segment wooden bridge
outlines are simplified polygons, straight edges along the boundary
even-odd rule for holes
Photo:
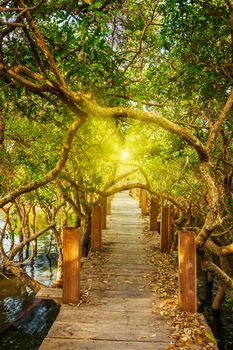
[[[153,265],[149,262],[152,255],[153,240],[143,235],[143,221],[136,201],[129,197],[127,192],[123,192],[116,195],[112,205],[112,214],[107,217],[107,229],[102,231],[102,246],[101,253],[92,253],[84,263],[81,270],[81,281],[82,301],[80,305],[62,304],[57,318],[39,350],[72,350],[76,349],[83,350],[140,350],[152,350],[165,349],[171,342],[170,334],[171,330],[159,312],[159,301],[154,291],[150,288],[147,276],[153,273]]]

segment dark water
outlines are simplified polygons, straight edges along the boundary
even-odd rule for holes
[[[59,305],[52,301],[48,300],[43,300],[36,308],[28,313],[20,320],[15,323],[10,329],[3,333],[0,337],[0,348],[6,350],[34,350],[38,349],[49,329],[54,321],[59,310]]]
[[[29,288],[24,286],[19,279],[9,275],[5,277],[0,274],[0,349],[9,350],[34,350],[38,349],[45,336],[47,335],[49,329],[57,316],[60,306],[53,301],[47,300],[43,300],[39,303],[35,299],[35,295]],[[49,260],[45,254],[48,243],[48,239],[45,237],[39,242],[38,255],[32,265],[29,263],[25,271],[39,281],[50,286],[56,277],[56,258],[57,256],[55,247],[52,247]],[[11,326],[6,329],[2,334],[1,331],[13,321],[17,318],[16,317],[36,302],[38,304],[29,312],[28,312]]]
[[[198,287],[198,298],[201,304],[200,303],[199,311],[203,313],[205,318],[213,333],[217,341],[219,350],[233,350],[233,312],[230,307],[224,306],[224,301],[220,310],[213,311],[211,306],[212,304],[212,294],[211,292],[212,288],[212,284],[208,284],[206,287],[206,280],[205,275],[199,271],[197,287]],[[214,292],[216,289],[214,283],[213,288]]]

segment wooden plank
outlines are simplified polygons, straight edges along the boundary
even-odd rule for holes
[[[128,276],[128,277],[132,276],[139,277],[143,277],[147,274],[151,273],[152,274],[155,270],[152,269],[152,268],[149,270],[131,269],[125,269],[121,268],[120,270],[115,268],[116,269],[112,269],[106,268],[107,269],[102,268],[101,270],[97,268],[98,269],[92,268],[93,269],[86,268],[88,269],[83,268],[85,269],[82,269],[82,277],[87,276],[93,275],[94,274],[97,276],[105,276],[103,275],[112,276]]]
[[[81,251],[80,247],[81,243],[81,228],[65,227],[63,233],[63,303],[78,303],[80,296],[80,272],[81,264],[80,260],[81,256]]]
[[[114,264],[117,266],[118,262],[120,265],[121,263],[124,264],[135,265],[139,268],[140,268],[140,262],[142,265],[146,263],[149,259],[141,257],[139,258],[141,259],[135,259],[137,258],[133,256],[121,255],[115,255],[111,256],[110,254],[105,254],[104,257],[109,264]]]
[[[115,249],[120,251],[123,250],[127,251],[135,249],[137,250],[138,249],[145,248],[145,242],[140,241],[136,241],[134,242],[130,242],[127,244],[124,243],[126,242],[106,242],[106,247],[110,247],[111,245],[111,249]]]
[[[128,257],[129,260],[131,256],[132,259],[135,259],[135,253],[137,256],[145,253],[145,249],[144,251],[143,248],[137,247],[137,249],[127,249],[127,247],[122,248],[122,251],[118,251],[118,249],[113,247],[105,247],[104,246],[103,251],[106,256],[107,254],[111,255],[111,249],[112,251],[112,255],[120,256],[124,257],[122,256]],[[148,252],[148,258],[152,257],[153,255],[153,254]]]
[[[45,299],[49,299],[62,300],[62,292],[63,294],[62,288],[58,288],[44,287],[46,288],[42,288],[37,292],[36,297],[36,298]]]
[[[112,255],[110,251],[104,251],[106,252],[102,252],[101,255],[102,259],[104,259],[108,261],[112,261],[114,262],[118,261],[123,263],[127,262],[138,263],[138,264],[148,262],[149,260],[153,255],[152,253],[147,255],[147,256],[142,255],[138,257],[139,256],[130,255],[122,253],[124,252],[119,252],[115,251]]]
[[[89,339],[91,340],[68,339],[50,338],[46,338],[41,345],[40,350],[72,350],[76,349],[91,350],[100,350],[98,349],[105,350],[163,350],[166,344],[170,342],[170,340],[167,340],[155,342],[131,341],[121,341],[95,340]]]
[[[108,280],[112,285],[113,286],[116,284],[125,284],[125,283],[129,285],[137,284],[140,285],[147,285],[147,282],[145,278],[146,273],[145,272],[144,276],[140,275],[139,276],[131,275],[116,275],[103,273],[99,275],[99,281],[102,277],[102,280]],[[83,280],[87,279],[87,281],[92,280],[98,280],[98,277],[96,273],[94,272],[87,274],[86,275],[84,271],[84,274],[81,273],[81,279]],[[87,278],[88,276],[88,280]]]
[[[196,238],[194,232],[179,232],[179,298],[180,306],[182,310],[194,313],[197,311],[197,302],[196,279]]]
[[[154,198],[151,198],[150,218],[150,230],[153,231],[157,231],[158,229],[158,224],[157,219],[158,221],[158,215],[159,203],[158,198],[152,197]]]
[[[92,215],[91,234],[91,250],[95,252],[101,250],[101,232],[102,228],[101,217],[102,217],[101,210],[101,206],[97,204],[94,204],[92,208]]]
[[[153,273],[155,269],[154,270],[153,265],[145,264],[141,263],[136,264],[129,261],[123,262],[123,269],[122,266],[121,260],[120,258],[119,263],[113,263],[112,261],[108,261],[107,266],[103,265],[101,268],[97,267],[98,268],[100,273],[104,272],[105,271],[107,273],[112,272],[114,273],[118,271],[125,272],[129,272],[130,275],[132,270],[133,274],[135,272],[141,272],[141,271],[145,273]],[[86,269],[88,270],[90,268],[95,270],[95,266],[89,267],[86,263],[82,270],[84,271]]]
[[[119,312],[118,310],[114,311],[110,310],[102,310],[98,313],[98,317],[93,317],[93,310],[90,308],[84,308],[80,310],[73,310],[61,309],[57,317],[56,321],[69,322],[73,323],[77,322],[84,323],[91,323],[95,324],[97,323],[101,324],[110,323],[113,325],[118,325],[118,324],[127,326],[128,324],[133,326],[134,325],[139,325],[143,324],[146,326],[150,326],[153,324],[157,324],[162,320],[155,320],[152,314],[146,314],[142,312],[131,312],[133,313],[125,312]]]
[[[145,240],[144,242],[141,240],[136,240],[136,239],[133,241],[127,241],[127,246],[124,241],[121,241],[121,236],[120,238],[119,236],[118,241],[113,241],[109,240],[108,242],[105,238],[106,244],[106,246],[110,246],[110,244],[113,248],[113,246],[117,246],[117,249],[123,247],[127,250],[134,248],[138,248],[145,247]]]
[[[110,280],[108,276],[108,279],[107,275],[105,279],[90,278],[86,279],[86,277],[84,277],[81,281],[83,285],[84,290],[106,290],[125,291],[129,291],[129,292],[137,290],[140,291],[151,291],[151,289],[146,283],[144,278],[141,278],[141,282],[136,280],[132,281],[123,276],[121,276],[115,277]],[[122,279],[118,278],[122,277]],[[111,306],[114,307],[114,305]]]
[[[104,313],[110,313],[114,319],[114,313],[119,313],[118,317],[122,317],[123,318],[127,316],[127,318],[135,318],[137,314],[139,316],[138,323],[140,319],[141,321],[140,325],[144,325],[143,318],[148,318],[152,321],[156,321],[156,323],[159,319],[162,324],[163,320],[159,314],[155,315],[152,312],[153,305],[150,299],[149,293],[147,293],[148,297],[142,300],[138,299],[133,299],[128,301],[121,298],[114,298],[114,302],[109,299],[111,298],[103,298],[99,299],[101,292],[100,290],[96,296],[96,293],[90,296],[92,301],[90,305],[83,306],[79,306],[78,309],[74,309],[74,307],[67,305],[63,305],[61,310],[67,310],[68,315],[70,311],[74,315],[76,314],[76,319],[78,323],[79,319],[78,315],[80,314],[80,319],[81,319],[83,312],[92,312],[92,317],[96,315],[98,321],[98,315]],[[64,321],[62,317],[60,321]],[[121,323],[121,321],[118,322]]]
[[[160,235],[161,236],[160,239],[161,239],[160,244],[160,251],[169,253],[170,252],[171,242],[171,211],[170,207],[166,206],[161,208],[161,216]]]
[[[116,298],[116,299],[120,298],[127,299],[140,300],[149,299],[151,300],[151,304],[155,304],[160,303],[160,299],[156,299],[155,296],[152,296],[152,292],[133,290],[135,291],[118,291],[110,290],[106,290],[101,292],[101,297],[107,297],[112,299],[112,300]],[[135,310],[136,312],[140,312],[140,310]],[[99,295],[100,295],[98,291],[96,294]]]
[[[154,341],[163,339],[166,340],[167,338],[167,329],[169,329],[165,325],[158,327],[158,325],[156,331],[153,327],[148,333],[148,326],[137,326],[137,332],[135,335],[135,327],[130,325],[129,324],[126,328],[124,324],[113,328],[111,324],[107,323],[105,324],[79,323],[61,322],[57,321],[54,325],[49,332],[49,336],[55,338],[64,338],[87,339],[112,340],[131,341],[135,340],[142,341]]]

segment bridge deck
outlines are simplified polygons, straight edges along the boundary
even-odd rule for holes
[[[147,282],[147,275],[153,273],[153,265],[149,262],[153,244],[152,240],[143,235],[143,221],[140,216],[140,212],[135,201],[129,197],[127,193],[123,192],[118,194],[112,204],[112,215],[108,217],[108,229],[103,231],[103,248],[101,254],[93,254],[85,262],[81,273],[83,300],[80,306],[70,305],[62,305],[57,318],[39,350],[71,350],[75,349],[84,350],[142,350],[157,350],[166,348],[171,341],[169,336],[171,331],[165,320],[159,315],[159,301]]]

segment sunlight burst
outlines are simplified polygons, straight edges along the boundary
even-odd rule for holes
[[[127,160],[129,159],[129,152],[127,150],[123,150],[121,154],[121,160],[124,160],[122,161]]]

